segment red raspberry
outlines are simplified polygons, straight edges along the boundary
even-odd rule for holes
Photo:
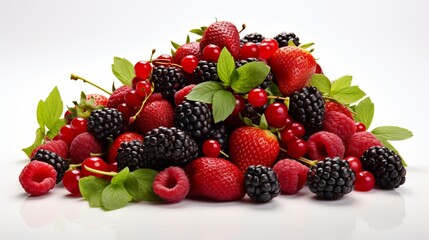
[[[46,193],[51,190],[55,186],[56,182],[57,173],[53,166],[47,163],[35,160],[27,164],[23,169],[19,176],[19,180],[21,185],[26,192],[33,196],[42,195]]]
[[[333,111],[338,112],[340,112],[344,114],[351,119],[354,120],[353,116],[349,109],[345,106],[339,103],[335,102],[326,102],[325,105],[325,109],[326,113]]]
[[[196,84],[192,84],[187,86],[186,86],[180,90],[175,93],[174,98],[176,106],[181,103],[181,102],[185,100],[186,95],[190,92],[195,85]]]
[[[283,194],[294,194],[301,190],[306,183],[307,179],[307,174],[309,170],[306,166],[294,160],[290,159],[279,160],[274,166],[273,169],[275,172],[277,174],[281,189]]]
[[[107,107],[110,108],[116,108],[119,104],[124,103],[125,103],[125,96],[129,91],[133,90],[130,86],[126,85],[123,85],[115,90],[110,96],[107,103]]]
[[[366,150],[373,146],[383,146],[381,142],[370,132],[366,131],[362,131],[364,132],[358,132],[351,136],[347,141],[345,145],[346,147],[345,155],[348,156],[353,156],[359,158],[361,157]]]
[[[137,125],[143,134],[145,134],[153,129],[161,126],[168,127],[173,127],[174,123],[174,109],[172,105],[165,99],[153,101],[146,103],[143,109],[139,115],[136,120]]]
[[[185,198],[189,192],[190,188],[190,183],[183,169],[179,167],[169,167],[158,173],[154,180],[153,185],[153,189],[156,194],[166,201],[174,203],[179,202]]]
[[[68,159],[69,157],[69,148],[67,143],[63,140],[56,140],[47,142],[46,143],[35,148],[30,155],[30,158],[32,158],[37,152],[40,149],[48,150],[48,151],[56,153],[59,156],[64,159]]]
[[[344,145],[340,137],[333,133],[325,131],[320,131],[310,136],[307,142],[307,146],[308,150],[307,152],[310,158],[316,160],[323,160],[327,157],[333,158],[338,157],[343,158],[345,150]]]
[[[70,149],[70,157],[72,161],[73,164],[78,164],[83,162],[86,158],[91,156],[91,153],[100,153],[104,151],[103,146],[92,134],[88,132],[84,132],[75,137],[75,139],[71,142]]]
[[[356,127],[355,122],[344,114],[340,112],[332,111],[328,112],[326,112],[325,117],[323,121],[323,128],[324,130],[335,134],[341,138],[344,143],[348,138],[350,138],[355,132],[356,134]]]

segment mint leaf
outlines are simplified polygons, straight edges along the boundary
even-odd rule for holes
[[[114,62],[112,65],[112,71],[113,73],[118,79],[122,84],[131,86],[132,80],[136,75],[135,74],[134,67],[132,63],[126,59],[124,58],[114,57]]]
[[[336,93],[348,88],[351,86],[352,78],[352,76],[346,75],[332,82],[331,88],[331,92],[334,93]]]
[[[57,87],[55,87],[48,96],[44,102],[43,111],[41,115],[41,119],[40,119],[45,125],[48,129],[52,129],[54,126],[56,121],[61,117],[63,110],[63,103],[59,92]]]
[[[282,95],[278,86],[272,81],[270,81],[268,87],[267,86],[266,90],[268,94],[268,95],[273,96],[279,96],[281,97]]]
[[[402,157],[393,145],[387,140],[381,137],[377,137],[383,145],[385,147],[386,147],[396,153],[401,159],[402,164],[406,167],[407,165],[403,158]]]
[[[358,86],[349,86],[349,87],[342,89],[338,91],[332,91],[332,97],[339,102],[345,104],[350,104],[358,101],[363,97],[366,95]]]
[[[225,89],[221,83],[214,81],[206,81],[195,86],[191,91],[186,97],[189,100],[202,102],[211,104],[213,100],[213,96],[217,91]]]
[[[401,127],[393,126],[381,126],[376,128],[371,131],[376,137],[381,138],[388,140],[404,140],[412,137],[413,133],[407,129]]]
[[[66,123],[64,119],[60,118],[55,121],[54,124],[51,129],[50,128],[46,134],[46,135],[49,139],[53,139],[56,135],[57,136],[60,130]]]
[[[218,90],[213,96],[213,103],[212,103],[214,122],[216,123],[225,120],[233,111],[235,107],[235,104],[236,100],[233,94],[230,92],[226,90]]]
[[[355,117],[355,121],[360,122],[361,122],[365,125],[368,130],[372,122],[374,114],[374,105],[369,97],[367,97],[359,102],[355,107],[355,111],[356,115],[353,117]]]
[[[142,168],[134,171],[130,173],[130,177],[124,184],[130,194],[135,201],[143,201],[141,200],[150,201],[160,201],[161,199],[154,193],[152,185],[155,178],[158,173],[157,171],[150,169]]]
[[[231,86],[234,91],[238,93],[248,93],[248,92],[262,83],[268,74],[270,70],[269,66],[262,62],[251,62],[245,64],[237,69],[238,75],[238,79],[232,82]]]
[[[45,102],[43,100],[39,100],[36,112],[37,117],[37,121],[40,127],[41,128],[45,129],[44,116],[45,106]]]
[[[261,129],[266,130],[267,130],[269,126],[265,116],[265,114],[262,114],[259,125]]]
[[[114,176],[113,177],[111,180],[111,184],[116,185],[123,184],[127,179],[130,173],[129,168],[127,167],[123,169]]]
[[[107,210],[113,210],[121,208],[126,206],[132,199],[131,195],[130,195],[126,189],[123,184],[110,184],[102,191],[101,198],[102,207]]]
[[[44,128],[38,128],[36,131],[36,136],[34,141],[32,145],[26,148],[24,148],[22,149],[27,156],[30,157],[30,155],[35,148],[43,143],[44,137],[45,136],[44,132]]]
[[[102,193],[107,186],[109,185],[109,181],[106,180],[101,178],[98,178],[94,176],[90,176],[79,179],[79,188],[82,195],[84,199],[86,199],[91,207],[102,207]]]
[[[232,77],[234,70],[235,72],[235,62],[233,57],[230,53],[226,47],[224,47],[221,52],[218,59],[217,66],[217,70],[219,78],[223,82],[225,86],[230,86],[231,84],[231,75]]]
[[[331,83],[329,79],[323,74],[313,74],[309,84],[315,87],[324,95],[329,95],[329,94],[331,90]]]

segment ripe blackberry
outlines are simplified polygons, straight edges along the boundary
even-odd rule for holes
[[[272,169],[272,168],[260,165],[255,166],[253,165],[248,167],[244,175],[245,183],[245,187],[247,195],[249,196],[251,200],[262,203],[267,202],[279,195],[280,191],[280,187],[278,179],[276,173]]]
[[[264,89],[266,89],[269,85],[270,83],[273,79],[273,75],[271,71],[270,71],[267,76],[262,83],[258,86],[257,87]],[[241,60],[235,62],[236,69],[237,68],[238,68],[246,64],[246,63],[253,62],[259,62],[259,60],[255,58],[249,58]]]
[[[145,161],[146,159],[143,158],[144,152],[143,146],[143,142],[139,140],[134,140],[127,142],[123,142],[117,150],[116,160],[118,165],[118,172],[127,167],[128,167],[130,171],[133,171],[140,168],[151,168],[155,167],[149,162]]]
[[[244,36],[244,37],[240,39],[240,45],[242,45],[249,42],[252,42],[256,44],[261,43],[264,38],[266,38],[259,33],[251,33]]]
[[[291,39],[295,45],[298,46],[300,45],[300,43],[299,39],[295,34],[291,32],[290,33],[284,32],[282,32],[280,33],[273,38],[278,42],[279,46],[279,48],[286,46],[288,46],[288,43]]]
[[[290,96],[289,111],[290,116],[296,121],[302,123],[307,131],[311,132],[315,132],[321,129],[325,114],[324,100],[321,94],[316,87],[304,87],[303,89],[296,91]]]
[[[56,182],[57,183],[61,182],[65,172],[68,170],[69,166],[69,162],[65,160],[59,156],[55,153],[48,150],[40,149],[34,154],[34,155],[31,159],[31,161],[36,160],[44,162],[49,164],[53,166],[57,173]]]
[[[174,104],[174,96],[176,92],[186,86],[186,80],[180,69],[176,67],[168,67],[160,65],[162,66],[157,66],[153,68],[153,70],[151,78],[154,84],[155,92],[160,92],[164,98]]]
[[[87,127],[88,131],[94,135],[98,139],[104,140],[110,138],[115,138],[122,133],[123,127],[123,120],[122,113],[115,108],[105,108],[103,109],[99,109],[92,112],[88,119]]]
[[[197,79],[199,83],[207,81],[220,81],[218,76],[217,69],[217,63],[212,61],[201,60],[194,71],[194,75],[196,79]]]
[[[185,131],[189,134],[196,140],[202,140],[205,138],[212,128],[213,117],[211,112],[206,103],[186,100],[176,106],[174,114],[174,124],[177,128]]]
[[[321,161],[318,161],[316,165],[310,167],[310,169],[307,175],[307,180],[309,187],[310,191],[316,194],[318,198],[326,200],[333,200],[338,199],[347,194],[351,192],[354,187],[354,183],[356,176],[353,170],[351,169],[347,160],[344,160],[338,157],[333,158],[327,158]]]
[[[164,127],[160,127],[152,130],[144,135],[144,158],[153,163],[155,169],[159,170],[169,166],[183,166],[197,158],[198,152],[198,146],[191,136],[184,131],[174,127],[168,128]]]
[[[375,179],[377,186],[384,189],[390,189],[397,188],[401,185],[405,183],[406,177],[406,170],[402,163],[401,159],[396,153],[386,147],[374,146],[364,152],[360,159],[362,164],[362,169],[372,173]]]
[[[260,107],[255,107],[250,104],[251,103],[246,103],[244,108],[243,109],[240,113],[242,118],[249,118],[252,122],[253,124],[258,125],[259,125],[261,117],[265,110],[268,105],[269,104],[266,104]]]

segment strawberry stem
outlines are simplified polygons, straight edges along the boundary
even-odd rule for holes
[[[91,85],[108,94],[109,95],[113,94],[112,93],[101,87],[86,79],[82,77],[72,73],[70,79],[75,80],[81,80],[85,83],[87,83]]]

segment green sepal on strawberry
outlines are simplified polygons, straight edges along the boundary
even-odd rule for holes
[[[73,101],[74,106],[68,108],[71,113],[71,118],[80,117],[84,118],[88,118],[94,110],[100,109],[104,108],[107,103],[107,98],[105,101],[104,98],[100,97],[95,94],[91,94],[87,96],[84,92],[81,92],[80,100],[79,104],[77,101]]]

